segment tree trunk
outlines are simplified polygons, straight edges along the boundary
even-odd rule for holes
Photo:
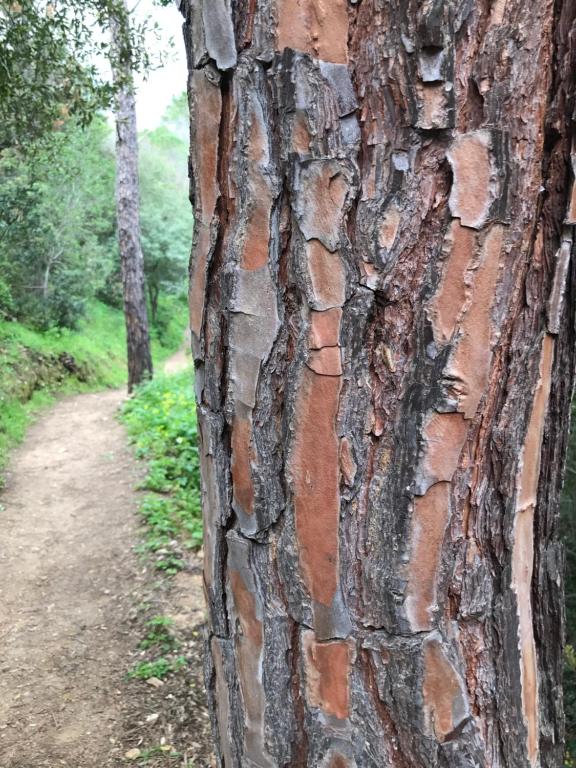
[[[148,287],[148,291],[151,310],[151,314],[152,324],[156,323],[157,319],[158,306],[160,289],[156,284],[149,283]]]
[[[567,0],[426,0],[258,0],[186,0],[184,4],[192,130],[191,163],[196,224],[192,264],[191,317],[202,456],[206,591],[209,605],[207,684],[219,766],[418,767],[430,766],[555,767],[562,763],[563,555],[556,530],[574,370],[574,272],[572,258],[576,203],[571,166],[576,4]]]
[[[116,132],[116,193],[118,237],[122,274],[124,309],[127,335],[128,379],[128,392],[145,379],[151,378],[153,373],[145,291],[144,262],[140,239],[138,151],[136,112],[130,54],[122,27],[128,23],[127,8],[122,2],[127,14],[121,19],[111,17],[114,80],[118,88],[115,104]]]

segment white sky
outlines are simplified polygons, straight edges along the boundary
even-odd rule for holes
[[[162,114],[174,96],[178,95],[186,89],[187,67],[182,32],[183,18],[174,4],[167,7],[155,7],[151,0],[140,0],[136,10],[138,16],[148,15],[160,28],[162,39],[155,43],[159,50],[165,50],[166,63],[162,68],[151,71],[145,80],[140,77],[136,79],[137,91],[137,118],[139,130],[153,129],[159,124]],[[169,38],[173,39],[174,47],[169,46]]]

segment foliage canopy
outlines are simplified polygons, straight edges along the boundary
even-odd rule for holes
[[[75,327],[89,299],[95,296],[111,306],[122,307],[118,248],[115,235],[114,177],[115,169],[111,129],[103,117],[99,116],[84,128],[71,118],[60,131],[53,131],[30,143],[25,153],[13,146],[0,154],[0,316],[17,319],[36,328]],[[176,99],[160,127],[142,135],[140,153],[142,213],[142,236],[148,292],[157,334],[160,339],[171,321],[159,302],[160,294],[184,294],[185,274],[192,236],[192,215],[186,196],[187,181],[185,175],[187,148],[181,136],[185,107],[181,99]]]
[[[24,147],[32,140],[64,124],[70,116],[85,126],[99,108],[110,106],[114,91],[106,63],[115,57],[130,60],[134,69],[145,70],[152,64],[145,42],[146,35],[155,30],[149,19],[137,24],[128,15],[120,0],[60,0],[56,3],[36,0],[0,0],[0,150],[13,146]],[[112,16],[119,20],[123,44],[113,51],[109,40],[108,27]]]

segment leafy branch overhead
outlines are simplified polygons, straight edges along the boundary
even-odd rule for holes
[[[85,126],[98,109],[109,107],[121,82],[112,83],[110,64],[130,62],[133,71],[144,72],[157,64],[159,59],[150,54],[147,40],[158,33],[157,25],[146,18],[136,21],[133,15],[117,0],[61,0],[47,3],[37,0],[0,0],[0,151],[8,147],[24,147],[31,140],[60,127],[71,116]],[[112,16],[119,24],[121,45],[111,46],[108,30]]]

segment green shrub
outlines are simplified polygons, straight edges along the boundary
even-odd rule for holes
[[[123,406],[122,416],[139,457],[148,461],[148,472],[142,486],[150,492],[142,502],[140,513],[146,525],[147,533],[143,548],[154,555],[157,569],[173,573],[183,568],[182,548],[196,548],[201,545],[202,533],[200,502],[200,471],[197,438],[197,426],[191,372],[184,372],[173,376],[160,377],[140,387],[133,398]]]
[[[7,282],[0,277],[0,317],[10,317],[14,311],[14,303],[10,288]]]
[[[128,674],[129,677],[137,679],[146,680],[153,678],[162,679],[168,676],[171,672],[176,672],[183,668],[186,664],[186,660],[182,655],[174,659],[160,658],[150,662],[142,662],[136,665]]]
[[[147,650],[151,648],[158,648],[164,652],[169,652],[179,645],[179,641],[174,636],[171,631],[174,621],[168,617],[162,616],[156,616],[146,622],[147,630],[147,634],[140,644],[140,648]]]

